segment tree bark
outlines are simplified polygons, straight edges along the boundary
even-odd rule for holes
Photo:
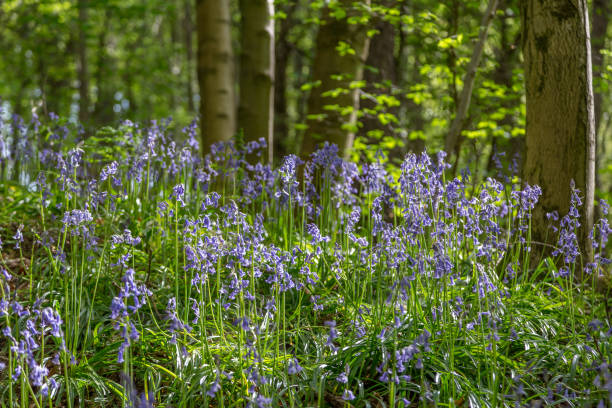
[[[188,110],[191,114],[195,109],[194,105],[193,80],[193,32],[194,26],[192,12],[192,0],[185,0],[184,9],[183,32],[184,37],[185,55],[186,85],[188,104]]]
[[[522,35],[525,70],[527,115],[526,120],[526,152],[522,175],[527,183],[539,185],[544,192],[532,215],[532,236],[535,241],[543,241],[547,235],[546,212],[557,211],[562,216],[570,209],[570,181],[574,180],[577,188],[581,190],[584,200],[579,238],[582,253],[591,259],[592,251],[588,237],[593,224],[595,141],[593,99],[588,16],[585,0],[549,0],[537,1],[521,0]]]
[[[308,100],[308,115],[306,123],[308,127],[303,136],[301,154],[305,157],[315,150],[316,145],[324,141],[328,141],[339,146],[342,155],[347,156],[352,148],[357,110],[359,106],[359,94],[358,89],[349,89],[350,82],[362,80],[364,63],[367,58],[369,46],[369,39],[366,32],[366,27],[360,24],[350,24],[347,19],[358,12],[353,6],[354,0],[341,0],[337,2],[346,12],[345,16],[332,15],[328,4],[323,11],[323,15],[316,43],[316,52],[313,64],[313,82],[318,85],[311,90]],[[347,42],[352,51],[347,52],[342,55],[337,48],[340,41]],[[337,110],[325,109],[334,105],[341,108],[349,108],[350,112],[344,115]],[[345,90],[337,95],[332,96],[329,92],[341,88]],[[370,5],[370,0],[364,0],[365,5]]]
[[[477,71],[487,38],[489,28],[497,7],[497,0],[489,0],[488,6],[482,19],[478,41],[474,49],[463,80],[463,87],[459,97],[456,114],[446,138],[445,145],[445,149],[447,153],[452,154],[455,150],[468,112],[475,79]]]
[[[273,0],[240,0],[240,8],[242,21],[241,28],[240,90],[240,99],[238,111],[238,126],[244,133],[245,140],[257,140],[262,137],[268,141],[268,160],[272,161],[274,118],[274,39],[275,29],[273,17]]]
[[[507,95],[514,95],[510,100],[506,97],[502,99],[501,106],[508,113],[498,122],[498,126],[501,126],[509,131],[516,126],[516,114],[519,110],[520,99],[520,95],[510,92],[513,81],[513,72],[519,61],[516,55],[519,47],[515,45],[520,41],[520,31],[512,38],[510,38],[511,27],[515,26],[513,21],[510,25],[508,21],[517,17],[513,15],[507,14],[506,11],[511,4],[511,1],[505,0],[499,0],[498,9],[504,11],[498,20],[499,26],[498,30],[500,38],[498,47],[495,53],[495,58],[497,66],[492,76],[493,81],[500,86],[509,91]],[[512,137],[493,137],[491,150],[487,164],[487,172],[493,172],[495,164],[493,159],[496,153],[505,153],[507,160],[511,160],[515,158],[522,159],[521,155],[524,150],[524,136],[520,135]],[[497,107],[491,108],[498,109]]]
[[[611,9],[610,6],[610,0],[593,0],[592,48],[592,54],[593,76],[595,89],[594,92],[595,118],[595,131],[598,132],[602,111],[602,94],[597,85],[601,81],[604,59],[602,52],[605,48],[606,36]]]
[[[198,50],[197,63],[198,79],[200,90],[200,110],[201,144],[202,154],[207,154],[212,144],[216,142],[229,140],[235,133],[235,107],[233,66],[233,53],[231,39],[231,19],[228,0],[196,0]]]
[[[368,94],[379,95],[385,92],[389,93],[397,83],[397,77],[395,51],[395,46],[396,30],[393,24],[379,17],[375,27],[378,31],[370,40],[368,56],[366,62],[367,69],[364,72],[364,79],[366,82],[366,86],[365,90]],[[392,125],[382,125],[376,115],[366,115],[363,118],[363,128],[358,132],[363,136],[367,136],[368,132],[374,130],[390,127]],[[364,108],[371,109],[377,107],[375,102],[368,99],[362,101],[360,105]],[[391,7],[391,2],[387,1],[383,3],[387,7]],[[390,86],[381,89],[379,85],[383,83]],[[389,112],[397,116],[397,109],[393,109]]]
[[[107,51],[107,30],[102,30],[98,38],[97,70],[95,79],[97,91],[97,97],[93,115],[98,123],[108,125],[114,118],[114,113],[113,109],[114,101],[114,93],[111,87],[111,82],[107,79],[112,76],[113,70],[113,61]],[[104,27],[110,27],[111,11],[107,8],[104,18]]]
[[[592,59],[593,71],[594,93],[594,106],[596,145],[601,147],[596,155],[596,169],[599,169],[600,158],[605,157],[604,148],[604,132],[600,130],[603,102],[603,96],[601,90],[602,73],[604,69],[604,56],[601,51],[605,49],[606,36],[608,28],[609,16],[611,11],[610,4],[610,0],[593,0],[592,7],[593,7],[592,42]],[[596,189],[602,189],[600,172],[596,171],[595,179]],[[599,205],[596,209],[596,218],[601,218]]]
[[[289,133],[287,101],[287,71],[292,49],[288,36],[291,28],[294,23],[293,17],[298,4],[297,0],[286,8],[286,17],[280,21],[279,26],[278,34],[275,39],[275,70],[274,93],[274,153],[278,158],[283,157],[288,153],[288,147],[285,143]]]
[[[88,123],[89,115],[90,100],[89,95],[89,78],[88,71],[87,48],[87,35],[86,26],[88,22],[88,7],[87,0],[79,0],[78,7],[79,16],[78,21],[79,26],[78,29],[79,34],[78,43],[78,68],[79,90],[79,121],[83,124]]]

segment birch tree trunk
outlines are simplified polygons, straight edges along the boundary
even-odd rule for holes
[[[198,79],[200,90],[200,114],[201,144],[202,154],[207,154],[213,143],[230,139],[235,133],[235,106],[233,66],[233,53],[231,41],[231,18],[228,0],[196,0],[197,32],[198,44],[197,67]]]
[[[274,118],[274,39],[275,27],[273,18],[274,10],[273,0],[240,0],[240,8],[242,20],[241,29],[240,87],[240,100],[238,110],[238,126],[244,132],[245,140],[257,140],[262,137],[268,141],[268,160],[272,161]]]
[[[563,216],[570,209],[570,181],[574,180],[583,197],[581,228],[579,237],[582,252],[589,259],[592,252],[588,236],[593,224],[595,138],[589,25],[586,0],[547,0],[539,1],[521,0],[521,13],[525,70],[527,114],[526,123],[526,152],[523,168],[523,177],[528,183],[539,185],[544,192],[532,215],[532,236],[535,241],[543,241],[547,235],[546,213],[556,211]]]
[[[338,4],[344,11],[344,15],[340,12],[332,13],[329,6],[325,6],[316,42],[316,52],[313,64],[313,81],[315,85],[311,90],[308,100],[308,115],[306,123],[308,127],[303,136],[301,155],[305,157],[314,151],[317,144],[327,141],[338,145],[341,153],[346,156],[352,147],[354,136],[354,128],[359,101],[358,89],[349,89],[350,82],[362,80],[364,64],[367,58],[369,46],[369,39],[366,32],[367,27],[361,24],[350,24],[348,19],[360,11],[354,9],[353,0],[338,0]],[[331,91],[341,88],[346,90],[333,95]],[[364,0],[365,5],[369,5],[371,0]],[[343,108],[347,108],[345,112],[339,112]],[[333,105],[336,109],[330,109]]]

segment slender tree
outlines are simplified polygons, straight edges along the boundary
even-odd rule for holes
[[[238,126],[243,131],[246,140],[257,140],[263,137],[268,141],[268,159],[272,159],[274,119],[274,63],[275,59],[274,46],[275,25],[273,19],[274,9],[273,0],[240,0],[240,8],[242,21],[241,28],[240,88],[240,98],[238,110]]]
[[[495,52],[495,59],[497,66],[490,77],[501,89],[510,90],[513,84],[513,71],[519,63],[517,56],[519,47],[515,46],[520,40],[520,29],[514,34],[513,30],[515,15],[511,8],[514,0],[499,0],[498,11],[499,18],[497,19],[498,27],[499,42]],[[493,136],[491,150],[487,164],[487,171],[494,171],[496,153],[503,152],[509,159],[519,159],[524,149],[524,136],[518,135],[511,138]],[[516,122],[517,116],[515,112],[519,111],[520,95],[514,92],[506,92],[504,97],[500,101],[500,105],[493,108],[504,110],[504,116],[497,121],[497,125],[509,130],[517,126]]]
[[[399,33],[397,66],[395,70],[399,77],[399,85],[401,89],[410,89],[413,85],[422,83],[421,68],[422,67],[421,60],[422,56],[426,51],[423,46],[423,38],[420,30],[416,30],[409,32],[411,25],[404,23],[404,17],[415,14],[419,11],[414,3],[409,6],[404,4],[400,8],[400,22]],[[402,126],[410,132],[406,141],[404,152],[414,152],[419,154],[425,150],[425,139],[422,137],[415,137],[421,135],[425,125],[424,113],[422,105],[415,102],[413,98],[404,93],[401,97],[401,104],[399,108],[399,115],[401,120]]]
[[[352,81],[360,81],[363,77],[363,67],[368,55],[369,41],[367,34],[367,26],[351,18],[362,13],[354,0],[340,0],[325,6],[316,42],[316,52],[313,64],[312,80],[315,86],[311,90],[308,101],[308,110],[307,129],[303,137],[301,154],[305,156],[314,151],[317,144],[326,141],[337,144],[346,156],[352,147],[359,99],[358,89],[351,89],[350,85]],[[361,1],[361,5],[370,6],[370,0]]]
[[[89,116],[89,108],[90,104],[89,91],[89,78],[87,52],[87,35],[88,13],[88,7],[87,0],[78,0],[78,31],[79,35],[77,48],[78,50],[78,68],[79,90],[79,121],[82,123],[87,123]]]
[[[526,122],[526,152],[523,168],[524,179],[529,183],[539,185],[543,192],[540,202],[532,214],[532,228],[534,240],[543,241],[547,235],[546,212],[558,211],[560,215],[567,213],[570,207],[570,181],[574,180],[576,187],[582,191],[584,205],[579,240],[584,254],[590,259],[591,247],[587,236],[593,225],[595,138],[590,45],[590,38],[586,0],[544,0],[540,1],[522,0],[520,5],[521,9],[523,51],[525,72],[527,115]]]
[[[231,38],[231,18],[228,0],[196,0],[198,50],[197,63],[198,79],[200,90],[200,123],[203,155],[208,153],[211,145],[216,142],[230,139],[235,131],[235,98],[234,94],[233,57]]]
[[[193,98],[194,94],[193,89],[193,34],[194,30],[192,0],[184,0],[183,32],[185,52],[185,60],[184,64],[186,72],[187,105],[190,112],[193,112],[195,108]]]
[[[606,36],[608,29],[611,9],[610,0],[593,0],[592,5],[593,10],[592,39],[592,56],[593,72],[594,94],[594,109],[596,140],[597,146],[601,146],[596,157],[596,167],[598,170],[601,158],[605,156],[603,131],[600,128],[601,118],[603,110],[602,75],[605,68],[604,63],[604,55],[602,51],[605,49]],[[596,172],[596,188],[599,189],[602,187],[600,172]],[[601,208],[597,206],[597,211]],[[596,215],[601,216],[601,214]]]
[[[286,5],[283,10],[285,18],[279,19],[277,26],[277,34],[275,40],[275,67],[274,90],[274,152],[277,157],[284,157],[288,151],[287,141],[289,132],[288,107],[287,91],[289,83],[287,73],[293,48],[289,38],[290,31],[294,23],[294,15],[299,4],[298,0]]]
[[[594,83],[595,87],[594,92],[595,116],[595,130],[598,130],[601,119],[602,109],[602,93],[598,84],[601,79],[604,66],[604,56],[602,52],[605,48],[606,35],[608,30],[611,9],[610,0],[593,0],[592,49],[593,73]]]
[[[366,66],[364,70],[364,79],[366,83],[365,91],[369,94],[375,95],[391,91],[397,84],[397,65],[395,52],[396,28],[393,23],[381,17],[376,18],[375,27],[377,32],[370,40],[368,56],[366,62]],[[367,137],[368,132],[383,129],[387,130],[386,134],[390,133],[388,128],[382,124],[376,115],[365,115],[363,119],[363,127],[359,133]],[[360,101],[360,106],[365,109],[372,109],[376,107],[376,103],[370,99]],[[392,7],[392,1],[386,0],[381,3],[386,7]],[[397,115],[397,109],[392,109],[390,113]]]
[[[97,123],[106,124],[110,123],[114,117],[113,104],[114,106],[114,92],[112,82],[108,80],[114,71],[115,61],[108,51],[108,36],[109,32],[105,29],[100,31],[98,38],[97,51],[97,62],[95,84],[97,91],[97,95],[93,115]],[[104,16],[104,27],[109,27],[113,16],[110,9],[106,9]]]
[[[449,154],[454,152],[457,148],[464,122],[467,116],[474,84],[478,67],[482,56],[487,38],[489,28],[497,7],[497,0],[489,0],[488,6],[482,19],[478,41],[475,46],[463,80],[463,87],[457,101],[457,111],[446,138],[445,145],[445,149]]]

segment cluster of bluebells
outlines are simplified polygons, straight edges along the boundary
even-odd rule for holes
[[[123,341],[119,347],[117,358],[117,362],[123,362],[126,349],[134,342],[139,339],[139,331],[134,323],[134,319],[130,319],[130,315],[136,317],[138,310],[146,304],[146,300],[152,293],[145,285],[137,283],[135,279],[135,271],[129,267],[121,279],[123,285],[120,290],[118,295],[114,297],[110,306],[111,318],[114,322],[114,329],[120,331]]]
[[[24,306],[17,300],[11,299],[8,282],[13,278],[3,267],[0,282],[3,286],[3,297],[0,301],[0,318],[5,322],[10,322],[12,318],[18,321],[18,326],[4,325],[1,332],[8,346],[8,351],[13,359],[13,366],[8,374],[12,382],[17,382],[23,377],[28,379],[31,386],[36,388],[40,394],[44,397],[57,390],[58,384],[55,377],[51,376],[48,365],[60,366],[60,352],[66,354],[67,352],[62,326],[63,322],[61,317],[57,311],[50,307],[42,307],[44,299],[40,299],[30,306]],[[52,358],[47,358],[42,352],[41,344],[45,341],[45,335],[50,335],[58,346]],[[5,362],[0,362],[0,367],[3,371],[7,368]]]
[[[104,164],[89,162],[87,153],[66,143],[67,128],[59,123],[52,125],[53,137],[49,145],[17,144],[21,157],[33,157],[36,150],[43,169],[36,181],[44,209],[76,246],[85,239],[87,255],[104,265],[107,246],[97,244],[102,238],[117,261],[109,264],[108,278],[122,281],[110,305],[110,317],[121,340],[116,361],[125,363],[130,345],[142,338],[140,322],[156,321],[150,330],[162,330],[171,345],[179,345],[186,362],[199,352],[208,380],[201,390],[202,398],[219,398],[224,385],[239,377],[247,406],[264,407],[277,404],[269,390],[285,379],[273,377],[284,375],[292,381],[335,367],[333,389],[345,401],[356,401],[356,375],[363,367],[326,363],[339,360],[353,347],[373,345],[369,376],[382,387],[404,387],[432,374],[433,353],[442,350],[444,330],[452,331],[464,344],[493,354],[498,343],[520,338],[503,302],[510,297],[508,289],[529,263],[513,258],[514,245],[530,251],[529,228],[531,215],[542,192],[538,186],[508,184],[510,178],[502,172],[477,184],[468,170],[449,180],[445,155],[408,154],[394,177],[381,153],[373,163],[351,163],[340,158],[337,146],[326,143],[305,161],[294,155],[283,158],[278,169],[254,160],[267,147],[265,139],[240,145],[233,141],[217,143],[204,158],[199,154],[195,121],[182,130],[184,142],[179,143],[171,136],[171,120],[162,120],[145,127],[127,121],[120,125],[125,137],[117,143],[129,153]],[[60,351],[67,354],[61,329],[63,322],[54,308],[27,307],[5,295],[0,303],[0,316],[16,316],[25,326],[16,336],[8,324],[2,330],[17,361],[11,374],[15,380],[27,369],[29,381],[44,394],[56,385],[38,351],[42,334],[48,332],[60,343]],[[571,208],[555,230],[557,240],[553,255],[562,260],[559,276],[565,277],[580,258],[578,243],[580,193],[572,186]],[[164,266],[152,274],[173,272],[176,292],[167,302],[165,313],[152,312],[151,319],[138,319],[149,310],[142,309],[151,295],[167,300],[166,287],[148,287],[136,280],[142,241],[152,252],[148,257]],[[601,269],[611,262],[605,252],[611,227],[605,218],[597,222],[591,236],[596,255],[588,270]],[[278,333],[305,329],[318,343],[316,360],[311,361]],[[232,347],[235,373],[217,363],[219,349],[204,351],[203,343],[222,337]],[[152,397],[136,393],[131,378],[126,381],[126,394],[133,406],[152,406]],[[594,386],[612,389],[608,362],[599,363]],[[69,265],[71,254],[62,247],[53,250],[54,265]],[[520,402],[526,393],[518,376],[512,382],[513,398]],[[21,249],[25,227],[19,226],[12,237],[16,249]],[[11,130],[17,135],[28,134],[24,121],[14,120]],[[4,293],[10,293],[9,272],[2,268]],[[142,211],[149,203],[155,218],[144,221]],[[287,312],[288,304],[303,306],[306,311]],[[136,238],[131,232],[145,230],[151,234]],[[66,195],[53,197],[53,184]],[[416,395],[403,394],[399,399],[405,403]],[[50,247],[50,239],[44,234],[40,242]],[[608,206],[602,201],[600,209],[607,216]],[[425,390],[421,398],[427,399],[433,394]],[[559,220],[559,214],[549,214],[552,221]],[[54,166],[56,178],[47,177]],[[418,386],[435,387],[425,381]],[[493,161],[502,165],[498,154]]]

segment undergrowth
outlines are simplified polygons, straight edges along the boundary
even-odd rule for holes
[[[551,213],[551,235],[557,246],[540,258],[541,246],[530,238],[530,215],[541,192],[537,186],[523,185],[511,174],[474,183],[468,171],[451,178],[443,155],[408,155],[396,169],[381,154],[376,162],[354,163],[339,159],[337,147],[326,144],[305,162],[294,156],[285,157],[276,169],[252,159],[265,147],[264,141],[219,143],[202,159],[198,147],[195,123],[178,133],[169,120],[143,127],[127,121],[117,128],[103,128],[89,138],[59,118],[26,124],[18,117],[4,122],[0,130],[1,178],[0,200],[1,274],[0,404],[7,407],[131,406],[136,407],[278,407],[387,407],[608,406],[612,400],[612,343],[607,297],[592,287],[610,263],[605,252],[610,228],[607,219],[598,220],[594,228],[595,263],[583,265],[576,240],[581,201],[580,192],[573,189],[572,210],[560,218]],[[607,217],[607,203],[600,202],[601,213]]]

